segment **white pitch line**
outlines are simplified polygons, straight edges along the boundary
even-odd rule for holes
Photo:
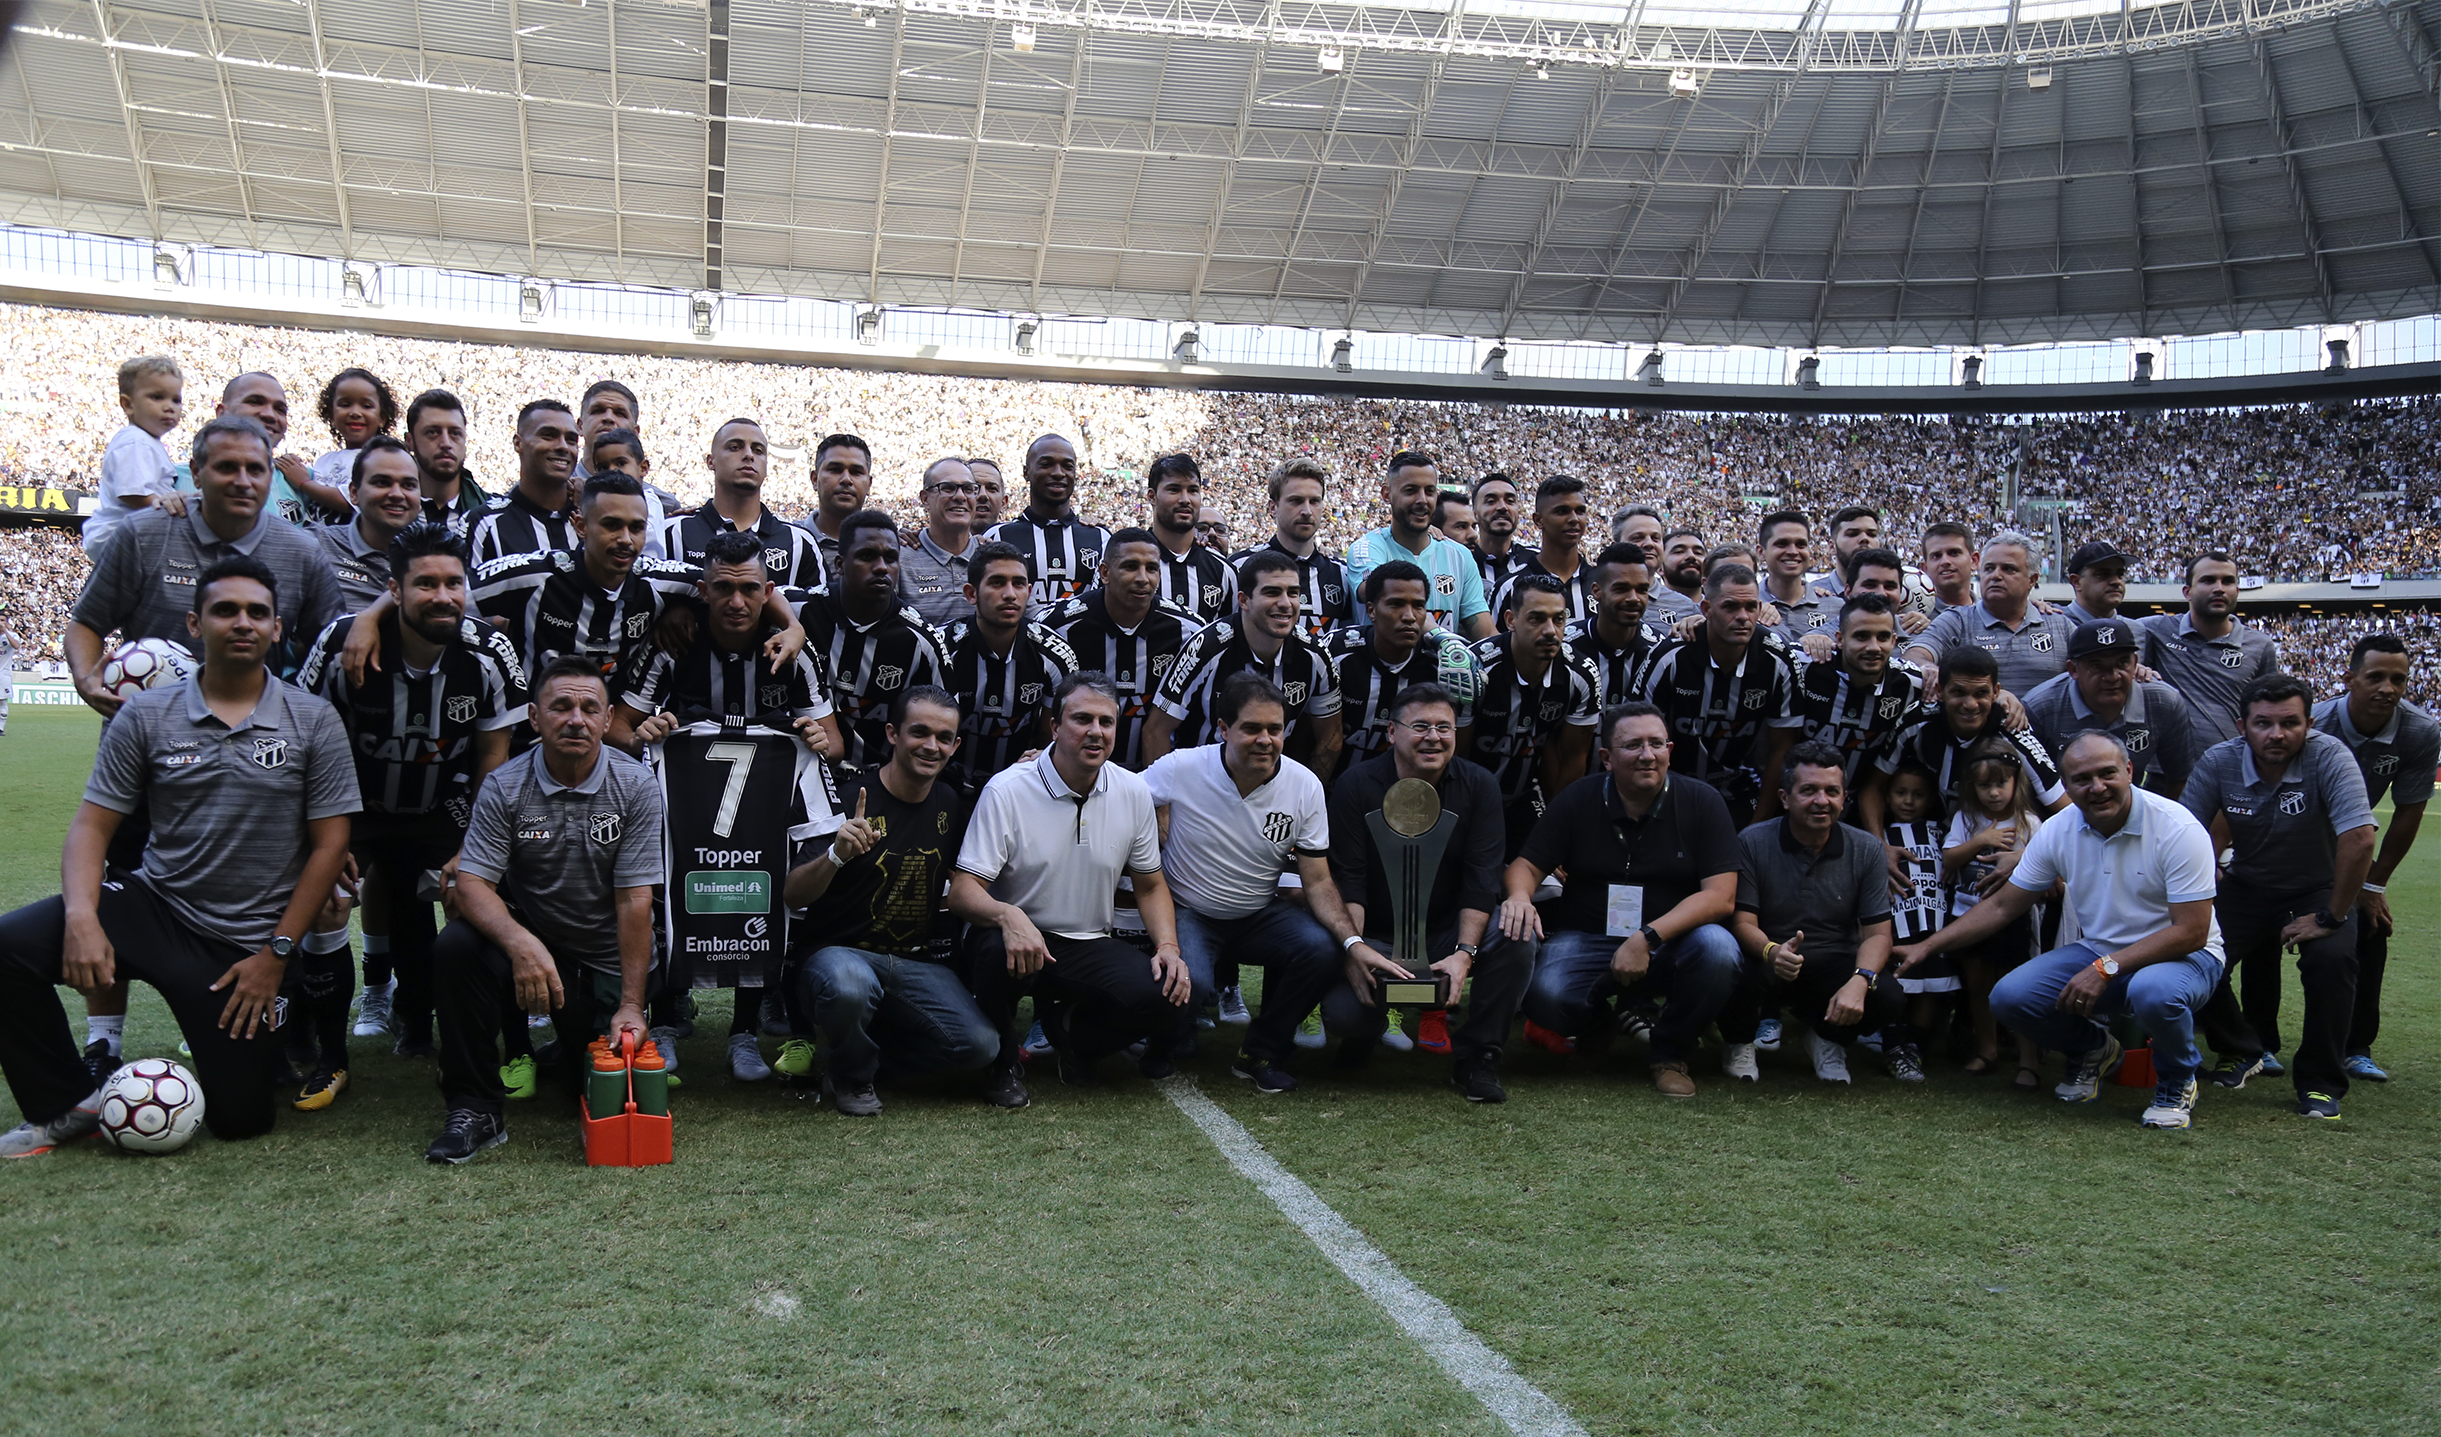
[[[1476,1337],[1445,1304],[1409,1280],[1383,1252],[1261,1147],[1251,1134],[1182,1075],[1159,1083],[1166,1097],[1208,1137],[1241,1175],[1253,1183],[1349,1278],[1426,1350],[1442,1369],[1474,1395],[1490,1413],[1520,1437],[1587,1437],[1584,1429],[1553,1399],[1519,1375],[1507,1360]]]

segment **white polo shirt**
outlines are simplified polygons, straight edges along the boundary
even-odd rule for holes
[[[1033,760],[994,775],[978,797],[956,866],[986,882],[994,899],[1017,906],[1043,932],[1080,940],[1109,936],[1114,924],[1114,894],[1123,873],[1154,873],[1162,869],[1154,800],[1143,778],[1112,763],[1104,763],[1083,802],[1057,772],[1048,747]]]
[[[2138,789],[2131,792],[2133,808],[2120,831],[2106,838],[2090,827],[2082,810],[2072,806],[2041,826],[2008,881],[2030,892],[2044,892],[2062,878],[2084,939],[2106,953],[2128,946],[2169,926],[2169,904],[2214,899],[2217,889],[2216,856],[2209,833],[2180,803]],[[2220,927],[2213,917],[2203,949],[2226,966]]]
[[[1241,918],[1263,910],[1279,893],[1279,876],[1298,856],[1327,857],[1330,844],[1324,788],[1310,768],[1284,756],[1271,780],[1242,797],[1225,766],[1225,744],[1214,743],[1171,752],[1150,766],[1143,775],[1156,804],[1170,808],[1170,828],[1163,866],[1178,901],[1202,916],[1219,919]]]

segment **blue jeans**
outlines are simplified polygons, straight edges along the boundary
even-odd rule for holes
[[[1243,1044],[1246,1054],[1280,1063],[1292,1051],[1295,1028],[1340,975],[1344,965],[1327,929],[1298,902],[1283,895],[1252,914],[1236,918],[1208,918],[1180,903],[1174,909],[1181,952],[1195,989],[1182,1021],[1181,1038],[1193,1035],[1192,1014],[1216,998],[1215,971],[1220,964],[1259,966],[1266,974],[1260,1009],[1254,1016]]]
[[[2196,1073],[2203,1061],[2195,1039],[2195,1020],[2222,980],[2221,964],[2208,953],[2198,952],[2152,964],[2111,980],[2091,1017],[2063,1012],[2055,1006],[2059,994],[2078,972],[2103,955],[2094,945],[2080,941],[2038,956],[2001,977],[1992,994],[1991,1005],[1996,1022],[2074,1058],[2100,1047],[2108,1036],[2104,1018],[2130,1012],[2151,1039],[2155,1072],[2162,1083],[2182,1083]]]
[[[1621,986],[1611,972],[1610,963],[1622,940],[1577,930],[1548,933],[1523,1006],[1528,1019],[1570,1037],[1582,1036],[1594,1016],[1599,998],[1616,991],[1632,998],[1660,998],[1665,1002],[1648,1044],[1651,1063],[1686,1062],[1701,1037],[1736,992],[1742,977],[1741,953],[1735,938],[1722,925],[1706,924],[1661,945],[1640,982]]]
[[[944,965],[839,946],[820,947],[795,967],[793,978],[796,999],[822,1040],[834,1084],[860,1087],[873,1082],[886,1056],[894,1077],[977,1070],[989,1064],[999,1049],[999,1036],[957,974]]]

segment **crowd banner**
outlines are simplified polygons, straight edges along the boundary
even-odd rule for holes
[[[35,486],[0,484],[0,516],[71,526],[78,525],[94,508],[96,496],[93,491],[64,489]]]

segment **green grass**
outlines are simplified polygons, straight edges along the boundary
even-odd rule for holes
[[[685,1050],[676,1166],[631,1172],[582,1168],[571,1116],[549,1100],[516,1108],[512,1143],[461,1170],[433,1170],[419,1156],[440,1116],[428,1069],[360,1044],[355,1086],[330,1113],[286,1116],[273,1136],[144,1160],[83,1147],[0,1171],[0,1249],[10,1255],[0,1334],[13,1378],[8,1430],[89,1433],[651,1430],[671,1432],[1492,1432],[1498,1429],[1152,1090],[1131,1080],[1085,1095],[1046,1085],[1028,1112],[992,1113],[948,1090],[889,1091],[886,1115],[864,1124],[716,1076],[725,1005],[713,998]],[[1508,1106],[1470,1109],[1445,1088],[1441,1061],[1388,1054],[1366,1075],[1260,1100],[1229,1079],[1216,1043],[1193,1071],[1266,1147],[1593,1432],[2407,1432],[2440,1430],[2441,1269],[2441,990],[2430,970],[2441,870],[2421,857],[2392,889],[2402,916],[2381,1053],[2398,1081],[2357,1090],[2336,1127],[2290,1117],[2284,1082],[2206,1093],[2192,1134],[2140,1133],[2135,1089],[2076,1110],[1941,1066],[1920,1091],[1867,1075],[1849,1092],[1817,1088],[1792,1049],[1749,1091],[1708,1079],[1693,1103],[1654,1098],[1629,1053],[1582,1064],[1512,1049]],[[54,892],[58,838],[93,747],[90,719],[21,709],[0,747],[0,902]],[[169,1052],[176,1035],[150,990],[138,989],[130,1046]]]

